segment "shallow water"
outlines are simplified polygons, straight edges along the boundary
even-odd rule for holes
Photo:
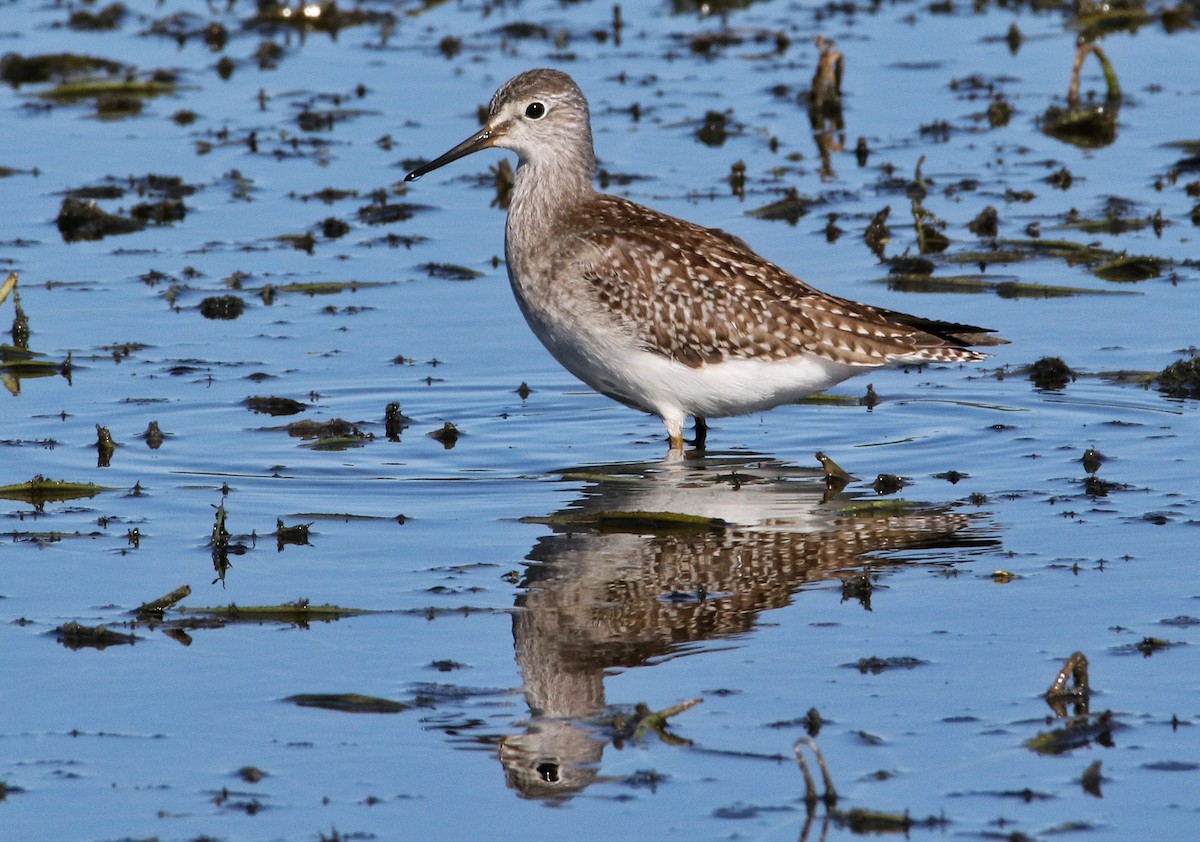
[[[327,32],[251,26],[252,7],[134,2],[115,31],[72,31],[67,7],[10,2],[0,14],[0,51],[29,55],[69,51],[175,73],[174,92],[147,100],[138,116],[99,120],[92,100],[58,105],[39,97],[52,82],[1,89],[0,275],[16,270],[33,353],[71,374],[32,377],[7,356],[0,413],[0,485],[43,477],[102,486],[93,496],[38,504],[5,497],[0,568],[0,641],[7,665],[0,732],[1,836],[16,839],[274,839],[522,836],[794,839],[849,836],[855,810],[911,816],[910,833],[1046,839],[1069,829],[1092,839],[1183,838],[1196,825],[1196,627],[1197,405],[1103,373],[1160,370],[1194,348],[1199,304],[1195,214],[1200,103],[1200,42],[1194,29],[1169,32],[1160,18],[1101,40],[1124,91],[1113,143],[1085,150],[1042,134],[1037,118],[1065,98],[1077,32],[1067,12],[1026,7],[819,7],[766,1],[720,16],[625,5],[618,44],[610,4],[364,4],[390,18]],[[983,366],[874,373],[833,390],[842,398],[711,423],[708,457],[666,462],[661,424],[590,392],[557,367],[521,321],[500,265],[503,220],[488,171],[503,155],[485,152],[403,187],[405,171],[469,135],[497,83],[540,64],[570,71],[589,95],[602,170],[620,176],[608,189],[734,234],[821,288],[888,307],[993,327],[1012,341]],[[114,214],[148,199],[126,185],[154,173],[191,184],[183,220],[97,241],[65,242],[55,223],[66,191],[117,184],[125,194],[97,203]],[[824,168],[800,95],[813,76],[815,34],[831,36],[845,55],[844,137]],[[894,257],[918,254],[910,187],[918,170],[950,248],[930,256],[934,278],[982,282],[974,294],[914,293],[929,286],[888,274]],[[1072,651],[1089,658],[1092,718],[1076,722],[1080,744],[1056,754],[1033,752],[1027,741],[1066,724],[1041,697]],[[1076,262],[1027,245],[1032,222],[1041,236],[1160,260],[1158,277],[1115,284]],[[791,753],[812,708],[839,801],[806,819],[803,778]],[[349,421],[364,435],[330,451],[281,429],[296,419]],[[400,702],[398,713],[357,713],[298,704],[294,697],[342,692]],[[232,616],[198,609],[297,602],[366,612]],[[1064,388],[1036,389],[1022,367],[1059,355],[1078,373]],[[751,216],[791,188],[816,203],[793,223]],[[659,710],[702,699],[669,719],[669,735],[632,733],[634,705]],[[136,636],[132,644],[62,646],[69,622]],[[812,453],[822,450],[857,478],[831,497]],[[732,133],[717,147],[696,140],[707,111],[730,111]],[[193,592],[159,619],[136,618],[138,606],[187,583]],[[279,418],[249,411],[248,396],[290,397],[307,411]],[[409,207],[411,218],[371,225],[372,190]],[[246,305],[233,321],[204,318],[201,301],[232,293]],[[890,205],[884,262],[863,243],[868,222]],[[430,277],[425,263],[457,264],[483,273],[469,282]],[[966,226],[991,204],[1004,250]],[[411,420],[395,442],[385,436],[384,407],[394,400]],[[220,504],[232,537],[226,559],[209,544]],[[1011,295],[1004,282],[1073,288],[1075,295]],[[899,494],[878,496],[871,486],[881,472],[910,481]],[[981,118],[995,92],[1014,109],[1006,124]],[[308,526],[307,544],[277,539],[276,521]],[[98,467],[97,424],[117,443],[108,467]],[[193,34],[218,21],[229,35],[218,51]],[[260,69],[253,57],[265,41],[282,47],[275,68]],[[334,109],[332,127],[306,128],[299,113]],[[451,449],[428,435],[449,421],[464,434]],[[1082,86],[1103,98],[1104,80],[1089,57]],[[152,31],[182,12],[183,43]],[[1106,456],[1092,483],[1081,459],[1090,447]],[[725,33],[727,45],[694,52],[693,37]],[[733,162],[746,163],[744,198],[728,182]],[[152,420],[168,435],[156,450],[141,435]],[[1102,761],[1099,788],[1079,783],[1092,761]],[[311,254],[278,238],[313,233]],[[1074,178],[1066,190],[1044,181],[1064,167]],[[546,37],[519,37],[518,22],[546,27]],[[328,218],[349,224],[344,237],[325,236]],[[1024,37],[1014,54],[1004,39],[1014,22]],[[288,284],[340,283],[321,295]],[[871,151],[863,167],[853,153],[860,135]],[[450,59],[437,46],[449,36],[462,42]],[[869,381],[883,402],[861,405]]]

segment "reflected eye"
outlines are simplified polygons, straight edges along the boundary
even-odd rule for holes
[[[543,103],[539,102],[533,102],[527,106],[525,113],[526,117],[536,120],[541,118],[545,112],[545,107]]]

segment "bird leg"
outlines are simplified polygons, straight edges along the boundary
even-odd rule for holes
[[[663,417],[662,419],[668,435],[669,448],[672,452],[677,451],[682,453],[685,442],[683,436],[683,430],[685,417]]]

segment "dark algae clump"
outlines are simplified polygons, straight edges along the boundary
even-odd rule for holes
[[[1178,361],[1168,366],[1156,377],[1154,381],[1158,389],[1169,397],[1176,398],[1200,399],[1200,357],[1192,357]]]

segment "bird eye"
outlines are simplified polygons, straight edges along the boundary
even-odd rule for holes
[[[533,102],[526,107],[525,114],[528,118],[536,120],[541,118],[545,112],[545,107],[543,103],[539,102]]]

